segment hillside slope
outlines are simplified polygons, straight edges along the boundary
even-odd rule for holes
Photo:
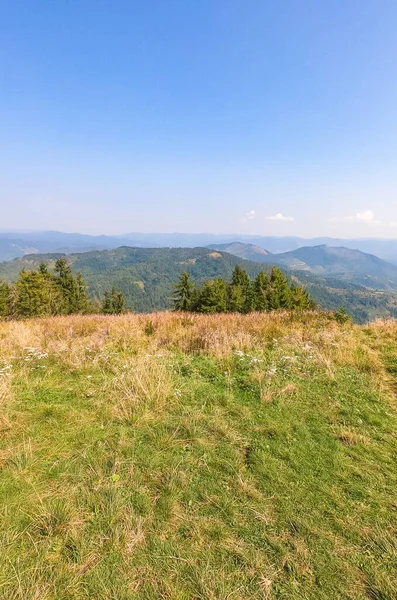
[[[304,271],[316,275],[337,278],[348,281],[353,284],[379,290],[397,290],[397,266],[370,254],[365,253],[358,250],[342,247],[330,247],[326,245],[313,246],[306,246],[285,253],[273,254],[255,245],[235,242],[235,243],[211,246],[212,248],[225,251],[237,256],[269,264],[276,264],[297,273]]]
[[[99,251],[69,255],[68,259],[74,271],[81,271],[88,285],[90,295],[94,298],[101,298],[105,290],[115,286],[124,292],[130,306],[140,313],[170,308],[170,298],[173,294],[175,284],[183,270],[187,270],[196,281],[201,282],[206,279],[220,277],[230,279],[236,263],[243,266],[251,276],[255,276],[263,268],[261,264],[248,262],[228,254],[201,248],[173,248],[149,249],[123,247],[110,251]],[[22,268],[34,269],[43,261],[52,266],[60,254],[51,255],[32,255],[7,263],[0,264],[0,279],[15,280]]]
[[[228,253],[206,248],[164,248],[154,249],[124,247],[114,250],[74,254],[67,257],[74,271],[81,271],[88,285],[90,296],[94,298],[101,298],[106,290],[115,286],[123,291],[127,299],[128,305],[138,312],[147,312],[170,308],[175,283],[178,279],[182,270],[188,271],[199,284],[206,279],[220,277],[230,280],[234,268],[237,263],[253,277],[261,270],[269,270],[274,261],[271,256],[269,264],[247,261]],[[285,273],[299,285],[305,286],[319,306],[328,309],[346,308],[358,324],[381,317],[397,317],[397,295],[393,293],[374,291],[348,281],[330,277],[314,275],[308,271],[300,271],[293,274],[285,265],[281,265]],[[10,262],[0,263],[0,279],[12,281],[18,278],[21,269],[36,269],[42,260],[51,267],[61,254],[33,254]]]
[[[278,315],[219,315],[211,317],[171,314],[113,317],[64,317],[36,321],[0,323],[1,477],[0,596],[5,599],[119,600],[192,599],[270,600],[395,599],[397,567],[397,468],[397,426],[396,405],[397,323],[379,324],[366,328],[340,326],[321,314]]]
[[[277,255],[274,259],[278,263],[296,271],[307,270],[314,274],[326,275],[349,280],[354,283],[368,287],[384,290],[390,289],[397,290],[397,267],[373,255],[356,250],[341,247],[337,248],[322,245],[314,247],[303,247],[293,251]]]

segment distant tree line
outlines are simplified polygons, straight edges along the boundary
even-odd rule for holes
[[[126,307],[124,295],[114,287],[110,293],[106,291],[102,303],[91,303],[87,294],[87,287],[80,272],[74,275],[65,258],[59,258],[55,263],[54,272],[50,271],[44,263],[40,264],[37,270],[22,270],[17,281],[11,285],[0,280],[0,318],[22,318],[102,312],[106,314],[119,314],[126,311]]]
[[[186,271],[182,272],[179,280],[175,287],[175,294],[173,298],[174,310],[204,313],[215,313],[230,312],[247,313],[255,311],[263,312],[281,309],[313,309],[315,304],[305,289],[290,283],[286,277],[279,268],[273,266],[270,275],[261,271],[253,281],[244,270],[237,265],[234,270],[230,284],[221,278],[206,280],[202,286],[195,285]]]

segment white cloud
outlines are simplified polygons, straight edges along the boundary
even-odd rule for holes
[[[294,217],[285,216],[281,213],[277,213],[276,215],[266,217],[267,221],[268,220],[283,222],[290,222],[294,221]]]
[[[246,220],[252,220],[256,218],[256,211],[254,210],[250,210],[250,211],[246,213]]]
[[[364,223],[370,225],[380,224],[375,218],[374,212],[370,210],[364,210],[363,212],[359,212],[353,215],[348,216],[340,218],[331,219],[331,221],[336,221],[355,222]]]
[[[363,212],[359,212],[355,214],[346,217],[338,218],[333,218],[329,220],[332,222],[350,222],[361,223],[370,226],[376,226],[397,227],[397,223],[393,221],[389,222],[383,222],[375,218],[375,213],[371,210],[364,210]]]

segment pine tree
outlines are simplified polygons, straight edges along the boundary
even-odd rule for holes
[[[63,299],[63,312],[66,314],[70,314],[72,313],[74,289],[74,280],[72,272],[70,267],[67,263],[66,259],[62,258],[58,258],[55,264],[56,281]]]
[[[308,293],[304,288],[296,286],[297,285],[292,284],[290,289],[291,299],[291,308],[295,309],[308,310],[312,310],[315,306],[315,304]]]
[[[246,299],[243,313],[249,313],[255,310],[255,289],[254,282],[250,281],[249,280],[249,285],[246,292]]]
[[[253,311],[267,311],[279,309],[301,309],[308,310],[314,308],[314,303],[305,289],[294,285],[289,286],[288,280],[279,268],[273,266],[270,277],[264,272],[260,272],[254,281],[250,280],[246,272],[237,265],[234,270],[232,280],[229,285],[222,279],[207,280],[201,288],[196,288],[191,284],[188,273],[183,273],[176,287],[177,295],[174,299],[176,310],[181,310],[186,307],[193,312],[214,313],[230,311],[234,312],[247,313]]]
[[[81,273],[79,271],[74,278],[74,289],[72,299],[72,313],[86,313],[89,306],[89,302],[87,294],[87,287],[85,283]]]
[[[227,286],[226,281],[220,278],[218,279],[206,281],[200,291],[196,308],[197,312],[208,313],[212,313],[227,312]]]
[[[0,281],[0,318],[5,318],[10,316],[11,310],[11,305],[12,291],[11,287],[6,282]]]
[[[247,272],[238,265],[236,265],[232,275],[232,281],[229,290],[228,309],[232,312],[237,312],[244,313],[252,311],[252,299],[253,301],[251,283]]]
[[[270,307],[269,306],[270,282],[269,276],[265,272],[260,272],[256,278],[254,284],[254,307],[256,311],[268,311]]]
[[[126,298],[124,294],[121,290],[114,288],[114,304],[115,314],[123,314],[127,312],[128,311]],[[129,312],[132,312],[132,309],[130,309]]]
[[[40,274],[49,279],[49,278],[53,277],[50,273],[46,264],[42,262],[42,263],[39,264],[38,271]]]
[[[112,305],[111,294],[107,291],[109,290],[105,290],[104,295],[104,297],[101,308],[101,312],[105,314],[112,314]]]
[[[271,310],[284,309],[290,308],[291,304],[291,294],[287,278],[285,276],[279,268],[274,266],[271,272],[270,283],[269,306]]]
[[[59,258],[55,264],[55,271],[57,274],[55,279],[64,300],[63,313],[68,314],[83,313],[87,311],[89,304],[87,295],[86,286],[82,277],[81,273],[77,273],[76,277],[74,277],[70,266],[69,266],[65,258]]]
[[[249,284],[249,278],[247,272],[238,265],[236,265],[233,271],[231,284],[232,286],[236,286],[247,287]]]
[[[126,302],[124,294],[119,290],[118,291],[114,286],[111,293],[105,291],[103,304],[102,305],[102,312],[105,314],[122,314],[126,312]]]
[[[199,312],[199,305],[200,299],[201,289],[193,285],[193,289],[191,294],[190,305],[188,310],[192,312]]]
[[[174,311],[188,311],[192,309],[192,303],[193,297],[194,287],[190,279],[190,275],[185,271],[183,271],[178,282],[175,286],[175,295],[172,299],[174,306]]]
[[[243,288],[239,285],[231,285],[229,289],[228,302],[228,310],[231,312],[240,312],[240,313],[244,312],[246,301],[246,296]]]
[[[61,314],[63,306],[63,300],[55,281],[48,272],[41,270],[35,271],[30,271],[22,270],[19,278],[15,285],[15,300],[13,308],[13,314],[17,317],[31,317],[48,316]]]

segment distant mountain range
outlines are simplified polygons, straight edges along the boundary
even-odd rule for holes
[[[282,266],[293,272],[307,272],[316,275],[347,280],[351,283],[374,289],[385,290],[397,290],[397,266],[370,254],[365,253],[359,250],[342,247],[332,247],[321,245],[312,247],[308,246],[284,253],[276,254],[271,253],[258,246],[250,244],[234,242],[230,244],[224,244],[210,245],[211,248],[233,254],[241,258],[245,258],[253,261]]]
[[[152,248],[161,247],[202,247],[240,242],[261,248],[273,254],[278,254],[293,251],[302,247],[326,245],[330,247],[344,247],[350,249],[356,249],[366,253],[372,254],[397,265],[397,240],[355,239],[320,238],[307,239],[296,237],[253,236],[236,234],[222,234],[218,235],[205,233],[199,234],[173,233],[143,233],[135,232],[117,236],[108,236],[104,235],[96,236],[73,233],[66,233],[54,231],[30,232],[20,232],[0,231],[0,261],[11,260],[32,253],[62,252],[68,254],[95,250],[114,249],[123,246],[128,246]]]
[[[22,268],[36,268],[41,261],[52,263],[59,254],[68,254],[73,269],[82,271],[92,297],[101,297],[104,291],[114,285],[123,291],[134,310],[145,312],[169,307],[174,284],[184,268],[199,282],[212,277],[230,278],[234,266],[240,263],[253,277],[261,268],[269,269],[274,264],[280,266],[291,278],[306,286],[313,298],[323,307],[332,309],[345,307],[359,323],[379,317],[397,316],[397,241],[389,240],[343,240],[320,238],[306,240],[296,237],[263,237],[202,234],[149,234],[133,233],[122,236],[95,236],[46,231],[42,232],[0,232],[0,260],[7,261],[0,264],[0,279],[15,280]],[[394,258],[396,264],[386,261]]]
[[[118,248],[123,245],[128,245],[141,246],[140,241],[114,236],[94,236],[82,234],[66,233],[51,231],[45,231],[41,232],[20,232],[16,233],[8,232],[0,232],[0,261],[7,261],[16,258],[20,258],[28,254],[53,253],[62,253],[69,254],[97,250]]]
[[[349,260],[343,251],[342,270],[337,271],[331,260],[335,255],[326,248],[314,248],[312,256],[306,255],[294,256],[294,252],[280,255],[271,255],[251,245],[243,249],[240,244],[230,244],[229,249],[247,256],[256,257],[255,261],[245,259],[217,248],[146,248],[122,247],[112,250],[105,250],[70,254],[68,259],[74,271],[81,271],[88,285],[91,298],[101,298],[105,290],[115,286],[123,291],[131,308],[138,312],[148,312],[169,308],[174,286],[182,270],[187,270],[198,283],[210,278],[221,277],[229,280],[236,264],[240,265],[253,277],[261,270],[270,270],[272,264],[279,264],[290,279],[305,286],[320,306],[329,309],[346,308],[357,322],[363,323],[378,317],[397,317],[397,294],[386,290],[397,284],[397,268],[373,257],[360,253],[355,263],[362,271],[354,277],[347,275]],[[51,268],[61,253],[33,254],[0,264],[0,279],[16,280],[22,268],[35,269],[42,262],[46,262]],[[358,283],[365,269],[363,262],[370,265],[373,273],[376,265],[381,266],[388,277],[388,284],[382,292]],[[296,260],[300,261],[298,269],[292,268]],[[278,261],[279,256],[285,259],[284,263]]]

